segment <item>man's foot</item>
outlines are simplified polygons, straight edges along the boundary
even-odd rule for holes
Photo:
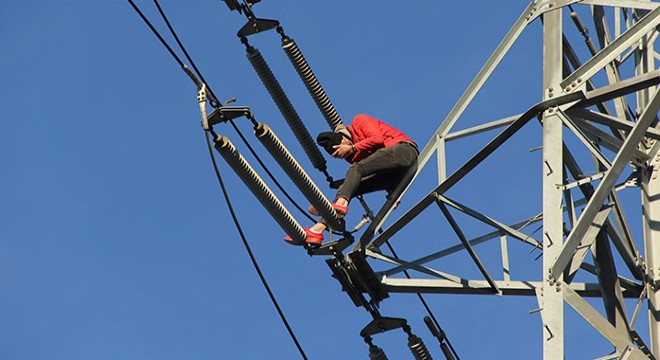
[[[343,206],[333,202],[332,206],[333,208],[340,217],[342,217],[346,215],[348,211],[348,207],[347,206]],[[313,215],[316,216],[320,216],[320,214],[316,208],[312,205],[311,204],[308,208],[308,212]]]
[[[319,233],[314,231],[309,228],[306,228],[305,231],[306,235],[306,239],[305,242],[310,245],[321,245],[322,242],[324,237],[322,233]]]
[[[348,206],[339,205],[338,203],[333,203],[332,205],[333,209],[337,212],[337,214],[341,216],[345,216],[347,214],[348,210]]]
[[[305,242],[297,242],[293,240],[290,236],[285,236],[284,241],[292,245],[297,246],[301,246],[305,244],[314,245],[321,245],[324,237],[322,233],[315,232],[309,228],[305,228],[305,233],[306,237]]]

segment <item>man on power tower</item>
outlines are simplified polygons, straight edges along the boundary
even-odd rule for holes
[[[327,151],[332,157],[344,159],[351,164],[347,170],[344,182],[340,186],[333,201],[332,206],[341,218],[347,214],[350,200],[355,196],[379,190],[386,190],[389,196],[397,186],[409,169],[417,167],[417,159],[419,152],[416,144],[405,134],[393,127],[375,118],[362,114],[354,117],[351,127],[340,126],[336,128],[334,132],[322,132],[317,137],[317,143]],[[306,237],[306,243],[312,245],[320,245],[323,240],[323,231],[327,229],[327,225],[321,220],[311,227],[305,229]],[[318,211],[311,204],[308,211],[319,217]],[[284,240],[296,246],[288,235]]]

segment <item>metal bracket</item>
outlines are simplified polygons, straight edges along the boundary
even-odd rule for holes
[[[538,17],[547,12],[570,5],[574,3],[580,2],[583,0],[541,0],[535,5],[527,15],[526,19],[528,24],[535,20]]]
[[[347,293],[356,306],[361,306],[369,310],[376,304],[390,296],[382,284],[376,274],[366,260],[366,255],[362,252],[351,252],[345,257],[338,254],[333,258],[326,260],[326,262],[333,272],[333,276],[341,283],[343,291]],[[371,301],[367,301],[363,294],[366,293],[370,296]]]
[[[208,117],[208,125],[212,126],[219,123],[228,121],[239,117],[244,116],[248,118],[252,118],[252,114],[249,107],[222,107],[213,111]]]
[[[404,328],[407,324],[407,320],[400,318],[382,317],[378,317],[373,320],[361,330],[360,335],[363,337],[371,336],[379,333],[383,333],[387,331],[399,328]]]
[[[358,288],[354,285],[352,277],[350,272],[342,258],[337,257],[326,260],[326,262],[330,268],[333,274],[332,276],[339,281],[342,286],[342,291],[346,292],[356,307],[363,306],[368,307],[369,303]]]
[[[352,237],[345,237],[345,238],[335,241],[327,243],[317,247],[310,247],[306,250],[310,256],[331,255],[335,255],[340,254],[349,246],[355,241]]]
[[[279,21],[273,20],[256,18],[252,10],[252,6],[257,3],[261,2],[261,0],[243,0],[243,5],[237,0],[223,0],[231,12],[235,10],[242,14],[244,13],[248,20],[248,21],[237,33],[238,37],[243,38],[261,32],[279,27]]]
[[[273,29],[279,27],[279,21],[275,20],[265,19],[261,19],[254,17],[249,17],[247,22],[237,33],[238,37],[242,38],[261,32]]]

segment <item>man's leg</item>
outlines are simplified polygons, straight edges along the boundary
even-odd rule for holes
[[[358,162],[353,164],[348,168],[344,182],[339,188],[337,193],[336,200],[338,205],[342,198],[347,202],[356,194],[363,180],[368,177],[374,177],[368,184],[368,189],[373,189],[372,191],[384,189],[391,185],[391,178],[387,178],[387,174],[407,171],[408,168],[416,163],[417,153],[413,147],[407,144],[400,143],[394,146],[380,149],[370,156]]]

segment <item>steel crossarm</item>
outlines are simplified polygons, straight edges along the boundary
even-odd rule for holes
[[[621,288],[625,289],[626,291],[640,293],[638,294],[645,293],[644,284],[638,283],[630,279],[618,275],[617,278],[620,284]],[[597,275],[596,266],[586,262],[581,263],[581,268],[587,272],[593,275]]]
[[[598,161],[603,167],[608,168],[611,166],[609,159],[607,159],[600,149],[594,145],[583,131],[575,125],[573,121],[563,112],[559,111],[557,114],[563,123],[565,127],[569,129],[584,145],[590,152],[593,157],[598,160]]]
[[[448,280],[436,279],[416,279],[394,278],[383,276],[381,282],[389,293],[427,293],[450,294],[493,294],[492,288],[488,282],[484,280],[468,280],[460,284]],[[503,281],[499,280],[495,282],[503,295],[535,296],[535,289],[542,289],[542,283],[538,281]],[[600,285],[596,283],[589,283],[575,282],[570,284],[564,284],[564,288],[569,288],[577,294],[586,297],[601,297]],[[631,291],[624,289],[624,298],[637,298],[641,292],[637,291]]]
[[[372,243],[376,246],[381,245],[434,202],[436,193],[441,194],[446,192],[496,150],[533,118],[542,112],[552,107],[567,105],[585,98],[583,92],[574,92],[548,99],[538,103],[530,108],[506,128],[450,176],[446,179],[435,189],[415,205],[393,224],[376,238]],[[364,245],[374,233],[365,232],[359,241]],[[378,223],[382,219],[377,219],[373,221]]]
[[[427,263],[434,260],[445,257],[466,249],[462,244],[458,244],[437,252],[413,261],[410,263],[415,265]],[[499,230],[497,230],[480,236],[469,241],[470,245],[474,246],[497,238],[503,233]],[[509,227],[519,229],[542,220],[542,216],[540,214],[533,217],[515,224]],[[401,272],[405,270],[405,268],[399,266],[383,272],[384,275],[390,276]],[[371,254],[368,250],[367,255]],[[527,236],[531,238],[531,235]]]
[[[528,18],[528,22],[531,22],[540,16],[551,11],[553,11],[572,4],[580,2],[582,0],[537,0]]]

